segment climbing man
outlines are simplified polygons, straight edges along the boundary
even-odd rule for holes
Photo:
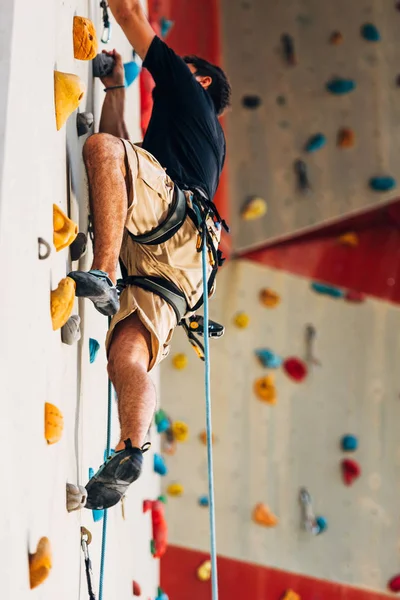
[[[230,84],[221,68],[195,56],[180,58],[154,32],[143,11],[139,0],[109,0],[109,8],[155,82],[153,111],[142,145],[134,145],[129,140],[124,118],[124,71],[120,55],[112,51],[115,64],[112,74],[102,79],[106,92],[100,123],[100,133],[92,136],[85,143],[83,155],[88,177],[94,236],[94,259],[90,272],[74,271],[68,275],[76,281],[76,296],[89,298],[101,314],[113,316],[106,340],[109,376],[117,393],[121,436],[114,453],[85,486],[89,495],[86,507],[100,509],[115,505],[141,473],[144,444],[156,407],[156,395],[149,373],[168,353],[173,331],[178,323],[192,315],[202,303],[202,248],[205,243],[208,251],[208,292],[212,295],[216,271],[222,261],[218,246],[222,227],[226,227],[212,201],[217,188],[225,158],[225,138],[218,117],[230,103]],[[116,276],[119,259],[124,282],[117,288]]]

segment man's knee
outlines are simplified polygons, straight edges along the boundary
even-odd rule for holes
[[[83,156],[86,163],[92,160],[104,160],[108,158],[116,159],[123,158],[123,149],[121,141],[114,136],[104,133],[96,133],[89,137],[86,141],[83,147]]]

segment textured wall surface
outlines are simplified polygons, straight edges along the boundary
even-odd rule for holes
[[[367,187],[370,177],[387,174],[398,177],[400,111],[398,97],[397,79],[400,50],[397,40],[400,16],[395,3],[376,0],[338,1],[320,0],[289,0],[285,2],[257,0],[234,2],[223,0],[221,4],[221,20],[223,28],[223,53],[233,89],[233,107],[227,118],[227,128],[230,166],[229,179],[234,251],[258,246],[309,228],[393,198],[393,193],[376,194]],[[262,196],[268,203],[268,215],[256,222],[242,223],[238,216],[247,196]],[[334,76],[356,80],[357,87],[351,94],[334,97],[326,91],[324,84]],[[298,192],[293,164],[299,157],[307,162],[312,191],[307,196]],[[336,144],[337,132],[342,127],[352,127],[356,135],[356,147],[346,150],[338,149]],[[280,39],[282,34],[289,34],[294,41],[298,64],[291,66],[285,62]],[[326,147],[308,156],[303,149],[309,137],[319,132],[327,137]],[[360,28],[366,21],[378,26],[382,40],[376,44],[362,39]],[[242,107],[241,100],[246,94],[257,94],[263,101],[258,109],[251,111]],[[343,34],[343,43],[337,46],[329,44],[330,35],[335,29]]]
[[[211,305],[211,317],[226,323],[226,335],[220,340],[212,342],[212,381],[214,428],[217,439],[215,447],[216,503],[218,544],[220,555],[321,578],[381,590],[385,589],[387,581],[398,569],[398,498],[400,475],[400,448],[398,437],[400,383],[397,366],[400,344],[397,328],[399,309],[387,303],[370,299],[359,305],[319,295],[312,291],[308,279],[243,261],[235,261],[221,271],[217,294]],[[170,499],[167,509],[172,543],[204,551],[208,549],[208,514],[197,503],[198,496],[207,493],[206,472],[206,450],[197,437],[204,427],[202,365],[188,347],[182,332],[177,331],[173,351],[189,352],[189,367],[184,371],[175,371],[169,358],[162,366],[163,405],[173,418],[187,421],[191,431],[190,441],[178,447],[177,455],[167,458],[170,469],[167,481],[177,480],[187,488],[184,497]],[[306,380],[301,384],[292,382],[280,368],[276,373],[277,403],[272,406],[259,401],[253,393],[253,382],[267,372],[254,357],[254,349],[262,347],[270,348],[282,357],[305,357],[304,330],[309,322],[317,328],[315,354],[323,366],[312,367]],[[328,518],[329,530],[316,538],[300,529],[299,487],[306,485],[312,494],[316,513]],[[346,487],[341,479],[340,462],[344,456],[340,448],[340,438],[346,432],[359,436],[360,446],[354,457],[362,467],[362,477],[351,487]],[[252,509],[257,502],[265,502],[279,518],[279,525],[271,530],[256,526],[251,519]],[[281,296],[281,304],[272,310],[260,305],[258,294],[261,287],[271,288]],[[244,310],[251,316],[248,329],[237,329],[231,322],[236,313]]]

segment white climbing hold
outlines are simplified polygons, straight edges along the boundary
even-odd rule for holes
[[[71,512],[82,509],[86,504],[87,498],[87,491],[83,486],[66,483],[66,506],[68,512]]]

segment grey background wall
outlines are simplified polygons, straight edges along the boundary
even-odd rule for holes
[[[219,277],[217,294],[211,305],[211,317],[226,324],[226,334],[222,339],[212,342],[212,384],[214,429],[217,439],[215,446],[216,511],[219,552],[226,556],[332,580],[384,590],[388,579],[398,571],[400,464],[400,445],[398,431],[400,412],[400,377],[397,364],[400,348],[398,332],[399,308],[373,299],[359,306],[316,294],[306,279],[243,261],[235,261],[224,268]],[[175,455],[167,458],[169,473],[163,485],[177,480],[186,488],[182,498],[170,498],[167,507],[171,543],[205,551],[209,548],[207,510],[198,506],[198,497],[207,492],[206,450],[197,437],[205,427],[202,364],[191,350],[182,331],[177,331],[173,343],[172,356],[161,365],[162,404],[172,418],[186,421],[190,428],[190,439],[179,446]],[[284,357],[304,357],[304,327],[311,322],[317,329],[316,354],[323,366],[313,368],[304,383],[293,383],[280,368],[276,373],[277,403],[272,406],[259,401],[253,393],[254,380],[266,373],[254,355],[255,348],[267,347]],[[316,513],[328,518],[329,530],[315,538],[302,530],[300,524],[299,487],[306,485],[311,493]],[[340,463],[344,455],[340,448],[340,437],[346,433],[353,433],[359,437],[360,447],[353,457],[361,464],[362,476],[350,488],[342,482]],[[257,502],[265,502],[279,519],[279,525],[268,530],[253,523],[250,515]],[[281,305],[269,310],[259,303],[258,294],[263,286],[273,289],[282,297]],[[174,370],[171,357],[177,352],[188,352],[189,364],[185,371]],[[245,310],[250,316],[250,327],[241,330],[232,325],[235,313]]]
[[[231,80],[233,91],[233,109],[227,116],[229,170],[233,239],[234,249],[241,250],[282,238],[293,232],[315,227],[327,220],[332,220],[393,198],[396,192],[378,194],[370,190],[367,184],[371,176],[382,175],[399,176],[398,158],[400,147],[400,90],[396,82],[399,70],[400,48],[398,41],[400,13],[396,8],[396,2],[376,0],[286,0],[243,0],[239,2],[223,0],[221,6],[224,64]],[[248,196],[262,196],[270,207],[267,215],[255,223],[244,223],[239,220],[240,210]],[[343,96],[333,96],[325,90],[325,83],[333,77],[355,79],[357,86],[354,92]],[[312,191],[307,195],[299,193],[293,164],[299,157],[307,162]],[[357,141],[354,149],[342,150],[336,146],[337,131],[343,127],[354,128]],[[283,33],[293,37],[298,62],[294,67],[285,62],[280,40]],[[326,134],[327,146],[313,155],[305,155],[303,148],[309,137],[319,132]],[[360,27],[367,22],[376,24],[383,39],[378,44],[362,39]],[[256,93],[263,101],[258,109],[250,111],[241,105],[242,96]],[[329,44],[330,34],[336,30],[343,34],[343,44],[336,46]],[[278,97],[284,97],[285,105],[279,104]]]

